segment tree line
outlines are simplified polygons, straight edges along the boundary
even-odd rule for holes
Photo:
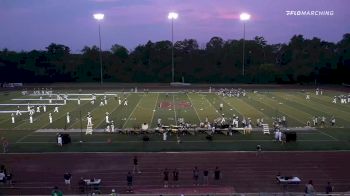
[[[255,83],[259,84],[272,83],[286,84],[301,83],[315,83],[332,84],[350,83],[350,34],[346,33],[339,42],[335,43],[324,41],[319,38],[306,39],[301,35],[294,35],[288,43],[274,44],[268,44],[263,37],[257,36],[252,40],[245,40],[245,75],[242,74],[243,54],[242,46],[244,40],[224,40],[219,37],[214,37],[201,48],[195,39],[187,39],[174,43],[175,80],[180,81],[183,76],[186,82],[193,83]],[[42,51],[37,50],[16,52],[6,49],[0,50],[0,82],[100,82],[100,71],[99,50],[97,46],[86,46],[82,49],[80,54],[73,54],[68,46],[52,43]],[[109,51],[102,51],[103,67],[103,77],[105,82],[171,82],[171,56],[172,42],[167,40],[153,43],[149,41],[145,44],[137,46],[134,50],[129,51],[122,45],[114,44]]]

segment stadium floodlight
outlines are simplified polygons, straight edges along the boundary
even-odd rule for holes
[[[173,28],[174,20],[178,18],[178,13],[174,12],[170,12],[168,15],[168,19],[171,20],[172,24],[172,82],[174,82],[174,43],[173,36],[174,38],[173,33],[174,35]]]
[[[100,26],[100,22],[99,25],[99,48],[100,64],[100,80],[102,86],[103,82],[103,75],[102,62],[102,58],[101,43],[101,37]],[[97,14],[93,14],[94,19],[97,19],[95,20],[100,21],[104,19],[104,14],[100,13],[95,13]]]
[[[97,13],[93,15],[95,19],[99,21],[99,20],[103,20],[104,18],[104,14],[100,13]]]
[[[246,21],[250,20],[251,16],[250,14],[246,13],[241,13],[240,16],[240,20],[243,21],[243,50],[242,54],[243,52],[242,57],[242,74],[244,77],[245,73],[245,21]]]
[[[240,20],[244,21],[249,20],[250,20],[250,16],[251,18],[250,14],[246,13],[241,13],[240,16]]]

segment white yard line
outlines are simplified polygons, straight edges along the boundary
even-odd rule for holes
[[[175,122],[176,127],[177,125],[177,117],[175,105],[175,99],[173,94],[173,108],[175,116],[175,120],[174,118]]]
[[[22,141],[28,137],[32,135],[31,134],[35,133],[33,132],[30,133],[22,137],[15,142],[16,143],[21,143],[21,141]]]
[[[129,116],[126,120],[122,127],[123,130],[125,126],[129,120],[132,115],[135,111],[138,106],[143,98],[143,94],[142,96],[139,100],[137,104],[132,111]]]
[[[331,138],[335,141],[340,141],[338,139],[322,131],[318,130],[315,131],[317,131],[324,135],[325,135]]]
[[[151,127],[151,123],[153,122],[155,112],[157,111],[155,111],[156,109],[159,97],[159,93],[158,92],[157,97],[154,108],[152,111],[153,112],[152,115],[151,120],[149,124]]]
[[[202,122],[197,111],[195,106],[193,104],[190,97],[189,98],[188,93],[186,93],[186,95],[188,98],[191,104],[191,105],[195,112],[198,118],[199,122]]]

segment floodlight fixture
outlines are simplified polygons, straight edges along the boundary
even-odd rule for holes
[[[250,20],[251,16],[250,14],[246,13],[241,13],[240,15],[240,19],[241,21],[245,21]]]
[[[178,13],[174,12],[169,12],[168,16],[168,20],[169,19],[173,20],[178,18]]]
[[[93,15],[94,19],[95,19],[99,21],[104,19],[104,14],[101,13],[97,13]]]

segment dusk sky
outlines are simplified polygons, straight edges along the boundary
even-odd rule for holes
[[[202,48],[213,36],[219,36],[225,39],[241,39],[243,35],[243,24],[239,19],[240,13],[244,11],[251,14],[251,20],[246,23],[246,39],[251,39],[256,36],[263,36],[270,43],[287,43],[294,34],[302,34],[307,38],[318,37],[324,40],[335,42],[341,40],[343,34],[350,33],[350,1],[346,0],[0,0],[0,49],[6,48],[17,51],[43,50],[52,42],[66,45],[71,48],[72,53],[78,53],[85,46],[98,45],[98,22],[91,16],[97,12],[105,13],[105,18],[101,23],[102,46],[103,50],[109,50],[113,44],[118,43],[132,50],[139,44],[145,44],[149,39],[153,42],[164,40],[171,40],[171,23],[167,18],[168,11],[175,11],[179,13],[179,17],[174,24],[174,40],[181,40],[188,38],[195,38]],[[333,16],[287,16],[285,12],[290,10],[301,11],[334,11]]]

